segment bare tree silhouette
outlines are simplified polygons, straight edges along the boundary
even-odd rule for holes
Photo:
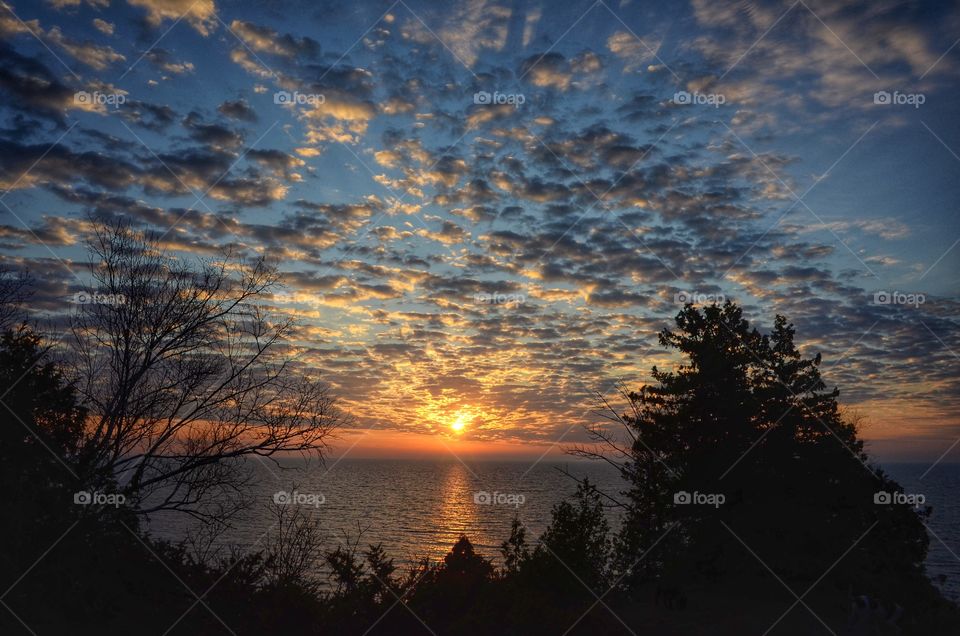
[[[90,245],[95,289],[73,318],[70,363],[81,397],[93,414],[77,461],[86,477],[95,483],[114,482],[143,514],[177,510],[205,520],[224,519],[243,505],[243,486],[250,469],[241,457],[273,458],[279,453],[294,451],[322,456],[330,435],[343,419],[323,383],[301,372],[279,347],[294,325],[291,318],[272,316],[257,301],[278,286],[278,271],[262,259],[247,263],[227,252],[221,259],[193,264],[165,254],[158,240],[121,223],[98,223]]]

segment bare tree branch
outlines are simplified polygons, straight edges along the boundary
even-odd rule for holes
[[[248,263],[227,252],[217,261],[186,263],[164,253],[153,238],[137,232],[121,221],[110,225],[98,223],[91,244],[96,288],[88,303],[80,305],[71,326],[74,355],[71,361],[77,386],[93,414],[79,460],[92,481],[114,481],[142,512],[176,511],[215,521],[240,509],[249,468],[240,460],[249,456],[270,457],[292,451],[322,456],[330,436],[343,419],[324,383],[295,371],[290,359],[279,355],[277,345],[290,335],[294,323],[291,318],[269,315],[257,300],[278,286],[278,271],[261,258]]]

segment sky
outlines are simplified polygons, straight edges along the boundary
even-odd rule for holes
[[[960,461],[960,275],[960,128],[957,124],[960,6],[950,3],[816,1],[506,2],[224,2],[205,0],[0,0],[0,266],[29,270],[38,286],[33,308],[54,317],[70,311],[70,299],[90,281],[85,241],[92,217],[124,217],[184,258],[213,258],[225,247],[276,259],[287,287],[268,302],[300,320],[291,348],[303,368],[321,374],[356,423],[341,441],[358,454],[479,453],[537,457],[583,440],[596,393],[615,398],[617,382],[634,389],[651,380],[650,368],[679,362],[656,339],[686,301],[734,300],[764,330],[779,312],[794,322],[805,354],[822,353],[824,376],[851,414],[861,416],[869,450],[881,460]]]

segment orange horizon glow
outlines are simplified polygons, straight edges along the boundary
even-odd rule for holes
[[[474,428],[474,423],[483,420],[477,409],[463,408],[448,414],[444,425],[436,427],[430,432],[366,428],[339,429],[328,450],[330,459],[346,458],[371,459],[479,460],[484,459],[531,461],[539,459],[574,461],[578,459],[565,452],[566,448],[578,442],[569,438],[547,442],[519,440],[494,440],[471,437],[482,433]],[[930,456],[937,457],[944,453],[943,462],[960,461],[960,444],[945,453],[956,440],[932,435],[923,413],[916,413],[918,422],[905,412],[895,413],[876,408],[877,416],[865,418],[860,433],[866,444],[866,450],[874,460],[886,462],[909,461],[926,461]],[[910,440],[909,448],[905,448],[904,439]],[[862,409],[853,409],[854,414]]]
[[[453,427],[459,417],[448,424],[449,435],[389,430],[365,429],[344,429],[339,431],[329,450],[329,457],[335,460],[339,458],[380,459],[425,459],[434,460],[448,458],[453,461],[460,459],[475,459],[534,460],[542,456],[546,459],[553,458],[573,458],[565,453],[560,444],[472,439],[468,438],[469,419],[463,419],[463,429],[459,432]]]

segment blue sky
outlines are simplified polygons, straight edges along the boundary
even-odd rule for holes
[[[577,440],[591,391],[609,392],[617,378],[634,387],[649,379],[649,366],[673,362],[655,340],[687,297],[736,299],[763,326],[783,312],[795,323],[809,353],[823,352],[828,385],[839,384],[845,405],[868,418],[864,433],[883,457],[937,459],[960,438],[957,383],[960,135],[957,125],[960,10],[947,4],[879,2],[472,2],[262,3],[252,6],[209,0],[58,0],[5,3],[0,10],[0,147],[0,256],[7,267],[28,268],[40,285],[36,306],[56,321],[88,279],[83,244],[91,216],[128,218],[139,227],[161,233],[167,248],[186,257],[212,258],[225,246],[278,259],[288,288],[273,304],[301,320],[295,345],[305,366],[322,372],[364,427],[447,435],[450,421],[463,415],[470,439],[542,444]]]

